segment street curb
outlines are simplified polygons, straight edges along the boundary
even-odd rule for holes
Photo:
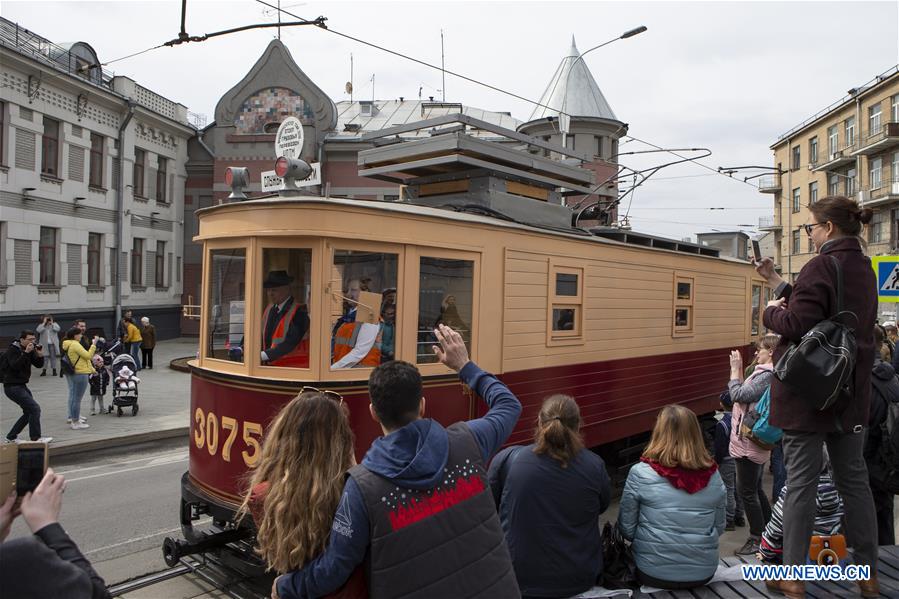
[[[190,426],[127,435],[118,436],[82,442],[72,442],[58,445],[50,444],[49,449],[49,457],[55,457],[71,455],[108,448],[122,448],[143,443],[180,437],[189,438]]]

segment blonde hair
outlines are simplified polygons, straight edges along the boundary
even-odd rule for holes
[[[569,462],[574,459],[584,446],[579,431],[581,419],[578,405],[573,397],[561,394],[556,394],[545,399],[540,410],[535,436],[535,444],[534,453],[539,455],[544,453],[559,461],[562,468],[566,468]]]
[[[713,461],[704,443],[698,419],[693,411],[677,404],[665,406],[659,413],[650,440],[643,453],[642,457],[666,467],[678,467],[690,470],[699,470],[709,468]]]
[[[268,568],[282,573],[298,569],[326,549],[333,517],[343,491],[346,471],[355,464],[352,435],[346,406],[317,392],[305,392],[296,397],[283,408],[268,429],[263,446],[260,462],[250,478],[248,491],[238,513],[240,519],[249,512],[254,486],[268,482],[260,521],[256,522],[258,551],[268,564]]]

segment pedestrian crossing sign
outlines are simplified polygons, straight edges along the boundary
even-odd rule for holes
[[[899,303],[899,256],[876,256],[871,258],[873,268],[877,276],[878,292],[878,298],[880,302],[895,302]]]

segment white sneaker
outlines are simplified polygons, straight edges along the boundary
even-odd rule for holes
[[[84,416],[80,416],[79,418],[79,422],[84,423],[88,422],[87,421],[87,420]]]
[[[72,423],[71,425],[71,429],[76,430],[89,428],[91,426],[90,425],[84,422],[78,422],[76,423]]]
[[[35,441],[33,442],[46,443],[50,443],[53,439],[53,437],[41,437]]]

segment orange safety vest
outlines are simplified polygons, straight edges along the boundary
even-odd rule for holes
[[[294,349],[287,354],[275,360],[269,362],[267,365],[300,368],[309,368],[309,341],[306,335],[297,345]],[[281,317],[272,335],[271,344],[267,349],[272,349],[284,342],[287,331],[296,313],[300,307],[298,303],[294,302],[289,311]],[[269,305],[266,309],[263,316],[263,326],[267,323],[270,312],[273,306]]]
[[[352,351],[356,344],[358,335],[363,323],[359,322],[352,322],[341,325],[338,329],[334,339],[334,346],[331,363],[334,364]],[[372,347],[367,354],[356,366],[362,366],[371,367],[378,366],[381,362],[381,351],[383,327],[379,327],[379,331]]]

